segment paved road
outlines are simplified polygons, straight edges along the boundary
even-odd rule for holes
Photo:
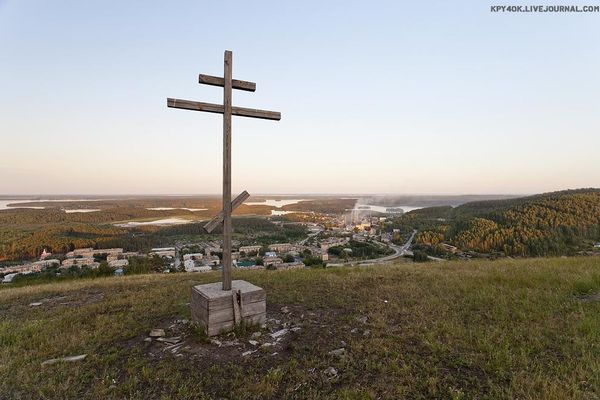
[[[381,243],[389,247],[394,250],[394,254],[386,256],[380,258],[358,261],[350,261],[342,263],[332,263],[327,266],[340,266],[353,264],[354,265],[370,265],[384,263],[398,258],[410,253],[409,249],[416,234],[418,230],[413,230],[413,232],[409,238],[404,244],[400,246],[389,243]]]
[[[303,245],[311,238],[323,232],[323,230],[321,230],[314,233],[310,234],[304,239],[298,242],[298,245]]]

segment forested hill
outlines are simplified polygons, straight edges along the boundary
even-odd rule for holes
[[[529,256],[573,254],[578,251],[591,248],[593,242],[600,241],[600,189],[580,189],[548,193],[516,199],[467,203],[453,209],[449,208],[424,209],[411,214],[411,218],[418,219],[435,218],[439,223],[421,232],[417,239],[418,243],[435,247],[443,242],[454,245],[461,249],[484,253],[500,252],[509,255]]]

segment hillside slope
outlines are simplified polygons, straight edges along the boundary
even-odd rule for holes
[[[418,243],[435,246],[443,242],[452,244],[461,249],[485,253],[501,252],[507,255],[527,256],[572,255],[579,251],[590,249],[593,242],[600,241],[600,189],[581,189],[549,193],[516,199],[467,203],[453,209],[449,208],[424,209],[414,213],[410,218],[417,219],[435,219],[436,223],[430,223],[417,239]]]
[[[183,320],[189,319],[189,294],[191,285],[219,279],[217,274],[142,275],[0,289],[0,399],[58,398],[167,398],[304,399],[338,398],[349,399],[391,398],[592,399],[600,394],[600,258],[574,258],[453,262],[433,264],[278,272],[260,271],[235,274],[237,278],[246,279],[267,289],[269,327],[258,337],[245,330],[210,343]],[[146,340],[151,328],[164,328],[168,336],[180,336],[183,341],[179,347]],[[87,353],[85,360],[41,365],[44,360]],[[268,333],[293,327],[277,341]]]

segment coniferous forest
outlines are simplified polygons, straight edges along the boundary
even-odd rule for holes
[[[450,244],[462,250],[483,253],[499,253],[504,255],[519,256],[571,255],[591,247],[594,242],[600,241],[600,189],[581,189],[549,193],[516,199],[467,203],[455,208],[445,207],[417,210],[402,217],[405,221],[420,229],[416,243],[434,248],[442,243]]]

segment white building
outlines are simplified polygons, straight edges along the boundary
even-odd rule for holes
[[[184,268],[186,272],[208,272],[212,271],[212,267],[208,265],[204,265],[202,261],[191,259],[189,259],[184,261]]]
[[[91,258],[70,258],[63,260],[62,265],[61,263],[61,268],[68,268],[72,266],[80,266],[80,267],[85,265],[90,266],[97,264],[99,265],[99,263],[95,262],[94,257],[89,257]]]
[[[350,238],[331,237],[327,237],[329,238],[323,239],[320,243],[320,247],[321,249],[326,251],[327,250],[331,247],[344,245],[344,244],[348,243],[349,239]]]
[[[82,248],[80,249],[76,249],[66,254],[66,258],[74,258],[78,257],[89,258],[96,256],[105,254],[109,257],[114,257],[122,254],[124,249],[120,248],[94,249],[92,248]]]
[[[185,254],[183,257],[184,262],[188,260],[201,260],[204,258],[204,254],[200,253],[188,253],[190,254]]]
[[[174,258],[175,256],[175,248],[173,247],[167,247],[163,248],[153,248],[149,254],[150,256],[154,256],[155,255],[159,257],[168,258]]]
[[[268,266],[273,265],[275,266],[279,264],[283,263],[283,261],[281,258],[277,257],[264,257],[263,259],[263,263],[265,267]]]

